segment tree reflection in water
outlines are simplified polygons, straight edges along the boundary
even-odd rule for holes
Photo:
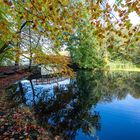
[[[70,83],[57,84],[53,84],[53,86],[49,86],[44,84],[35,83],[34,80],[30,80],[23,83],[22,81],[7,90],[10,91],[9,98],[16,105],[23,103],[22,104],[30,106],[34,114],[37,123],[47,129],[52,140],[58,134],[62,139],[70,140],[75,139],[76,133],[78,130],[82,130],[85,134],[90,135],[96,135],[96,130],[101,130],[100,117],[100,113],[92,110],[96,105],[97,103],[102,102],[110,102],[114,99],[122,99],[126,97],[126,95],[131,94],[133,97],[138,98],[140,97],[139,88],[140,90],[140,77],[138,73],[122,73],[118,72],[110,73],[100,72],[82,71],[78,71],[74,79],[68,79]]]

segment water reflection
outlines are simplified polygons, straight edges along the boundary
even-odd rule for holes
[[[120,73],[116,72],[112,73],[99,72],[83,71],[78,71],[74,79],[68,79],[62,78],[52,79],[49,81],[46,79],[30,79],[21,81],[15,84],[7,90],[9,92],[8,96],[9,100],[13,101],[13,106],[21,105],[20,106],[26,105],[30,107],[34,114],[37,123],[47,129],[52,140],[55,136],[59,135],[62,139],[67,140],[71,140],[75,139],[77,134],[84,134],[88,136],[88,139],[100,139],[96,135],[96,131],[102,130],[102,126],[101,122],[102,116],[99,111],[95,111],[97,104],[102,103],[106,103],[111,102],[116,99],[120,100],[125,99],[128,94],[130,94],[135,98],[140,98],[140,92],[139,94],[140,84],[140,75],[137,73]]]

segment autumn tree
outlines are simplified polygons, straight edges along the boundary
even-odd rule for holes
[[[87,52],[88,56],[90,56],[94,53],[92,51],[86,50],[89,46],[92,48],[91,46],[95,46],[95,43],[97,51],[99,48],[100,52],[104,52],[99,56],[105,60],[103,60],[107,65],[110,61],[118,59],[129,61],[133,61],[133,60],[136,55],[135,51],[138,50],[139,38],[139,25],[137,26],[133,26],[130,21],[129,14],[135,11],[139,16],[139,1],[133,1],[133,2],[128,0],[124,2],[120,1],[115,1],[114,5],[110,5],[107,1],[101,1],[85,0],[87,1],[77,2],[81,4],[80,9],[82,6],[83,16],[81,13],[81,21],[80,19],[78,25],[75,29],[75,36],[77,36],[78,41],[78,37],[77,35],[80,28],[84,29],[80,31],[79,36],[79,38],[82,33],[83,37],[83,39],[77,42],[77,44],[73,44],[73,48],[75,48],[75,50],[77,45],[82,46],[81,43],[85,37],[87,40],[85,41],[86,43],[88,39],[88,37],[83,34],[87,34],[86,33],[90,36],[88,43],[92,41],[91,40],[95,39],[97,40],[91,43],[93,44],[86,44],[83,50],[83,53],[80,54],[80,51],[77,51],[77,55],[75,51],[73,52],[76,57],[76,59],[80,59],[77,62],[83,61],[83,57],[85,57],[85,59],[86,64],[84,65],[88,65],[90,63],[89,68],[95,68],[95,66],[91,66],[92,64],[91,61],[94,62],[96,65],[97,60],[95,59],[98,55],[98,51],[95,53],[94,58],[90,58],[93,60],[90,61],[91,60],[86,61],[88,59],[84,53],[85,52]],[[81,26],[83,21],[87,21],[93,26],[92,30],[89,26],[79,27]],[[84,56],[79,58],[78,57],[79,55]],[[94,34],[90,35],[89,31]],[[92,54],[88,54],[89,51]],[[133,54],[135,54],[135,55],[133,58]],[[85,16],[85,12],[87,16]],[[71,43],[70,46],[72,45]]]
[[[1,36],[3,35],[2,41],[4,42],[1,46],[1,53],[4,53],[5,49],[5,48],[15,52],[15,58],[14,58],[16,63],[19,63],[20,56],[28,57],[31,66],[33,56],[41,54],[46,55],[46,54],[36,50],[41,50],[42,46],[42,41],[40,41],[40,39],[44,39],[44,40],[48,39],[52,43],[50,44],[53,54],[58,53],[58,50],[61,45],[59,40],[57,39],[61,36],[63,36],[63,31],[69,32],[73,32],[74,19],[72,9],[70,12],[69,0],[57,1],[53,0],[47,1],[41,0],[43,1],[18,1],[13,0],[9,1],[2,1],[0,4],[1,8],[1,12],[3,20],[1,32]],[[9,25],[11,25],[11,27],[8,31],[7,29]],[[8,39],[8,33],[9,35],[11,31],[12,33]],[[29,51],[29,55],[24,56],[26,55],[28,50]],[[27,49],[23,49],[26,45]],[[35,61],[33,62],[39,62],[37,61],[39,60]],[[12,44],[12,47],[8,47],[11,46]],[[39,46],[38,48],[36,47]]]
[[[34,56],[44,55],[44,59],[46,54],[43,50],[42,42],[41,39],[47,40],[52,43],[49,44],[52,54],[58,55],[61,47],[65,44],[73,48],[81,45],[80,43],[84,44],[88,43],[89,49],[94,46],[95,57],[89,57],[89,60],[86,56],[85,59],[88,59],[87,63],[91,62],[92,60],[97,62],[96,58],[96,54],[100,54],[106,64],[113,58],[112,55],[120,56],[118,55],[122,54],[125,58],[129,57],[129,53],[130,49],[133,52],[132,46],[138,46],[139,40],[139,26],[134,26],[130,23],[129,14],[134,11],[140,16],[140,4],[139,0],[133,1],[128,0],[122,1],[116,0],[114,4],[110,5],[108,1],[102,0],[75,0],[77,1],[69,0],[42,0],[20,1],[12,0],[8,1],[4,0],[5,1],[0,2],[0,7],[1,9],[0,14],[2,20],[0,22],[2,26],[0,26],[0,33],[1,37],[0,52],[1,54],[8,50],[13,51],[14,55],[14,60],[18,63],[20,56],[28,57],[31,66],[33,59],[38,59]],[[77,40],[77,44],[72,46],[71,37],[75,36],[79,33],[80,38],[79,43]],[[85,44],[83,48],[83,53],[90,52]],[[87,23],[85,26],[82,21],[86,21]],[[28,52],[29,50],[28,56],[24,54]],[[34,62],[39,62],[39,60],[35,60]],[[97,41],[90,42],[95,39]],[[25,46],[27,49],[23,49]],[[85,39],[87,38],[89,42]],[[83,33],[84,39],[82,36]],[[94,68],[94,66],[91,67]]]

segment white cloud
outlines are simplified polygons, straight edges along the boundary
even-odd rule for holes
[[[136,12],[134,11],[135,12],[131,12],[129,15],[130,22],[135,26],[138,25],[140,25],[140,18]]]

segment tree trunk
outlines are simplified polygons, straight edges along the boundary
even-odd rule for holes
[[[29,49],[30,56],[29,63],[29,70],[31,70],[32,64],[32,48],[31,35],[31,30],[29,25],[29,40],[30,44]]]
[[[20,56],[20,43],[18,41],[16,49],[15,62],[15,66],[19,66]]]

